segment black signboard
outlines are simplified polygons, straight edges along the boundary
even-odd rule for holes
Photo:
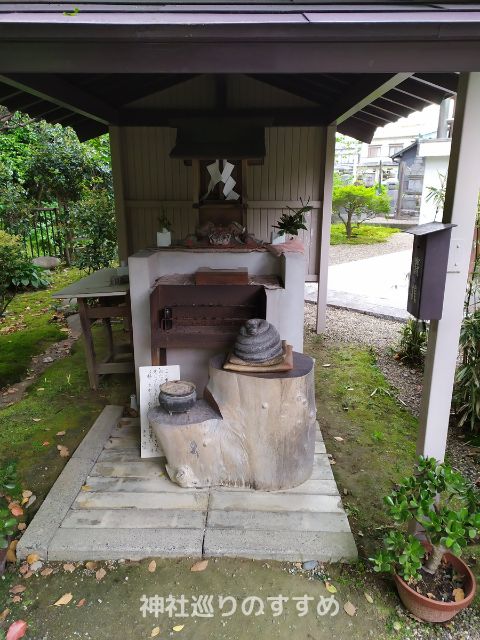
[[[410,314],[421,320],[439,320],[442,316],[445,285],[451,234],[451,230],[454,225],[435,222],[416,226],[406,232],[414,235],[414,241],[409,285],[407,309]]]

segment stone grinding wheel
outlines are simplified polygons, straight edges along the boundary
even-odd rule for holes
[[[234,348],[234,354],[245,362],[260,363],[269,361],[279,357],[283,354],[282,342],[279,333],[275,327],[264,319],[249,319],[241,328],[236,340]]]

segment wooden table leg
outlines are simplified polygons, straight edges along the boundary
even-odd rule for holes
[[[99,383],[99,377],[96,368],[96,361],[93,337],[91,329],[91,322],[87,314],[87,305],[85,300],[81,298],[77,299],[78,304],[80,321],[85,342],[85,355],[88,374],[89,378],[90,386],[94,390],[98,389]]]
[[[112,360],[115,354],[114,351],[114,344],[112,331],[111,320],[110,318],[104,318],[104,324],[106,329],[108,342],[109,354],[109,358]]]

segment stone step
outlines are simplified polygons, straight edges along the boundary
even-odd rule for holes
[[[348,520],[344,513],[314,512],[301,512],[289,513],[262,511],[229,511],[209,510],[207,520],[207,526],[212,528],[272,531],[314,531],[337,532],[350,532]]]
[[[142,477],[146,478],[159,477],[165,475],[162,465],[159,458],[142,460],[138,462],[98,462],[93,467],[90,475],[94,476],[115,477]]]
[[[237,530],[233,529],[207,528],[204,540],[204,554],[208,557],[241,557],[264,560],[271,559],[283,561],[303,561],[315,559],[321,562],[334,562],[354,560],[358,557],[352,534],[348,532],[322,532]]]
[[[184,488],[170,481],[168,477],[166,476],[153,478],[118,478],[112,477],[90,476],[86,480],[85,484],[89,486],[92,492],[121,492],[158,493],[162,492],[185,493],[208,493],[209,489]]]
[[[248,507],[248,511],[287,512],[316,512],[343,513],[339,496],[329,495],[322,495],[296,494],[280,492],[249,492],[248,496],[239,491],[224,491],[220,489],[211,489],[209,510],[241,511]]]
[[[132,435],[129,436],[125,435],[126,436],[111,437],[107,440],[104,446],[104,450],[116,450],[136,448],[140,449],[140,438]]]
[[[114,529],[137,528],[155,528],[159,529],[168,528],[190,529],[203,528],[205,524],[206,512],[183,509],[148,509],[126,508],[124,509],[89,509],[71,510],[61,525],[64,528],[110,528]]]
[[[97,462],[142,462],[142,458],[140,456],[140,447],[133,447],[135,448],[121,449],[105,449],[100,455]]]
[[[143,509],[190,509],[202,511],[207,509],[208,501],[208,493],[195,492],[176,493],[178,492],[160,493],[112,492],[104,491],[106,492],[81,492],[77,497],[72,506],[72,509],[124,509],[128,508]]]
[[[71,529],[60,527],[50,545],[48,552],[48,561],[67,561],[104,560],[127,559],[138,560],[151,557],[185,557],[200,558],[202,555],[203,527],[198,529],[178,529],[156,528],[149,529],[135,528],[120,529],[116,528],[106,529],[89,528],[79,529]]]

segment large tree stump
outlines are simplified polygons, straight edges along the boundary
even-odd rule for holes
[[[287,372],[263,373],[245,373],[223,370],[224,354],[210,359],[209,371],[210,377],[205,396],[209,402],[201,400],[187,413],[170,415],[158,407],[149,413],[150,422],[167,458],[169,477],[182,486],[243,486],[264,490],[286,489],[299,485],[310,477],[313,464],[316,416],[314,391],[313,360],[304,354],[294,353],[293,369]]]

